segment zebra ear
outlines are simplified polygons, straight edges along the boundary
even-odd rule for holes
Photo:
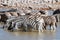
[[[39,11],[41,14],[45,14],[45,12],[41,10]]]

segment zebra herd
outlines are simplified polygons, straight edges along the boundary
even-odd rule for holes
[[[49,25],[51,30],[56,30],[56,25],[57,27],[56,23],[56,19],[54,15],[50,16],[45,15],[47,14],[43,14],[39,12],[35,13],[30,13],[23,15],[21,15],[17,17],[10,18],[6,20],[6,24],[2,27],[4,28],[5,27],[8,29],[6,30],[11,30],[12,31],[17,30],[28,31],[32,31],[36,30],[40,32],[41,31],[46,30],[48,25]]]

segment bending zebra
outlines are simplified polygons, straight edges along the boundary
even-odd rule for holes
[[[38,21],[38,24],[39,28],[38,26],[39,31],[43,30],[42,31],[45,29],[46,30],[47,25],[50,25],[50,29],[52,30],[56,30],[56,20],[55,16],[44,16],[40,15],[36,20]]]

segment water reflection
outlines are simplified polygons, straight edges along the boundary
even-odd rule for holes
[[[60,26],[59,28],[60,24],[59,26],[60,23],[58,23],[57,31],[56,32],[48,30],[47,30],[43,32],[11,32],[1,29],[0,30],[0,40],[59,40],[60,38]]]

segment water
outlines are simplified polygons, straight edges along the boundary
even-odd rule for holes
[[[40,32],[11,32],[1,29],[0,30],[0,40],[60,40],[60,24],[59,26],[60,23],[57,23],[58,25],[56,32],[48,30],[43,32],[38,33]]]

